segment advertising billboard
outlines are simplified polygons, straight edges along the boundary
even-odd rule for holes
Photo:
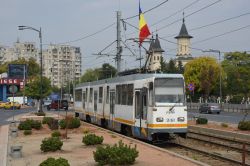
[[[25,78],[27,78],[27,65],[25,64],[9,64],[8,67],[8,78],[24,78],[24,74],[25,74]]]

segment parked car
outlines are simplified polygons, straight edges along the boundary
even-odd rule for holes
[[[7,102],[0,101],[0,108],[4,108],[4,107],[6,103]]]
[[[52,100],[43,100],[43,106],[46,107],[51,104]]]
[[[7,102],[6,104],[5,102],[4,108],[7,109],[12,109],[14,106],[14,109],[20,109],[21,108],[21,104],[18,102]]]
[[[53,100],[50,102],[52,103],[47,106],[47,110],[56,109],[61,109],[68,110],[68,101],[66,100]]]
[[[220,113],[222,110],[219,105],[214,104],[210,104],[206,103],[201,105],[200,104],[199,112],[202,113],[206,113],[210,114],[215,113],[220,114]]]

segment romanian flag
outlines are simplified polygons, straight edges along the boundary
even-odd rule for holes
[[[146,22],[144,18],[144,16],[141,9],[140,4],[140,0],[139,3],[139,44],[141,45],[144,39],[145,39],[151,34],[148,27]]]

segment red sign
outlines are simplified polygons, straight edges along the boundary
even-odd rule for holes
[[[23,82],[23,79],[19,79],[7,78],[1,78],[0,81],[1,86],[2,84],[13,85],[20,85],[20,82]]]

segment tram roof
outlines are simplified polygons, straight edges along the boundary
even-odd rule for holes
[[[93,85],[98,85],[108,83],[112,83],[123,82],[137,80],[145,79],[154,77],[155,78],[183,78],[183,75],[181,74],[166,74],[152,73],[154,74],[148,73],[150,74],[137,74],[122,76],[120,76],[112,78],[105,79],[91,82],[87,82],[79,84],[76,85],[76,89],[77,88],[84,86]]]

